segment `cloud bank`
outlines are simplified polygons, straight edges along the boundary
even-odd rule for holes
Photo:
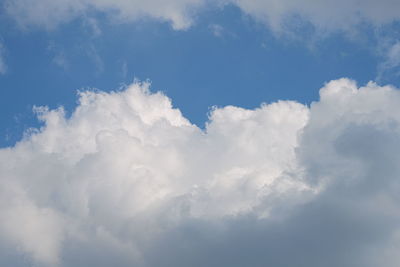
[[[365,24],[376,26],[381,26],[400,19],[400,3],[395,0],[384,0],[380,1],[372,0],[340,0],[336,1],[324,0],[320,1],[308,0],[295,1],[287,0],[219,0],[215,1],[197,0],[174,0],[170,1],[152,0],[65,0],[52,1],[48,0],[6,0],[4,6],[6,13],[15,19],[20,26],[24,27],[37,26],[52,29],[61,23],[67,22],[78,17],[84,17],[89,18],[95,12],[100,12],[120,22],[129,22],[149,17],[158,20],[170,22],[174,29],[185,29],[193,23],[194,19],[203,7],[216,8],[231,5],[239,7],[242,11],[259,20],[266,23],[273,31],[289,30],[293,32],[298,31],[302,24],[308,23],[318,30],[327,31],[335,31],[339,30],[350,31],[359,26]]]
[[[309,107],[290,101],[280,101],[251,110],[230,106],[213,109],[205,130],[201,130],[183,117],[179,110],[173,108],[169,99],[161,93],[151,93],[147,83],[134,83],[123,90],[109,93],[89,91],[79,93],[79,105],[68,118],[62,108],[51,110],[43,106],[35,109],[44,126],[30,131],[13,147],[0,149],[0,266],[148,266],[251,266],[350,267],[397,266],[399,244],[400,140],[400,91],[390,86],[381,87],[372,83],[360,88],[352,80],[340,79],[326,84],[320,91],[320,100]]]

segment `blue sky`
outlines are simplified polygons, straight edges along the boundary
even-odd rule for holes
[[[244,13],[236,6],[228,5],[222,8],[210,8],[200,11],[193,25],[188,29],[174,30],[169,23],[150,19],[144,19],[129,23],[116,23],[107,19],[104,14],[93,13],[91,20],[78,17],[53,29],[46,29],[36,26],[21,29],[12,17],[2,14],[0,31],[3,48],[3,60],[7,67],[6,73],[0,76],[1,96],[1,112],[0,145],[5,146],[14,144],[27,128],[38,125],[32,110],[33,105],[63,106],[70,112],[76,104],[76,91],[86,88],[95,88],[106,91],[118,89],[121,85],[130,83],[135,79],[152,81],[152,90],[165,92],[188,119],[202,128],[207,118],[207,114],[211,106],[235,105],[250,108],[258,107],[262,102],[273,102],[281,99],[294,100],[307,104],[318,99],[318,90],[325,82],[342,77],[348,77],[357,80],[361,85],[377,78],[379,65],[385,60],[378,48],[379,42],[373,30],[369,27],[359,30],[358,36],[352,37],[338,31],[322,36],[308,32],[306,27],[293,36],[273,32],[266,25]],[[386,74],[378,82],[396,85],[399,80],[395,72]]]

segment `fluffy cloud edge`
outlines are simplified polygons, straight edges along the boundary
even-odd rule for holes
[[[102,264],[118,259],[120,265],[159,266],[161,259],[177,266],[186,263],[197,267],[199,257],[207,255],[212,247],[226,256],[237,250],[235,264],[243,263],[239,256],[254,255],[254,266],[265,264],[294,264],[291,259],[276,256],[291,248],[293,242],[302,247],[303,258],[298,255],[293,258],[309,266],[321,266],[328,252],[333,266],[375,266],[383,263],[382,255],[388,255],[386,266],[396,266],[397,257],[392,250],[399,242],[396,223],[399,219],[395,198],[399,188],[396,150],[400,147],[400,92],[392,86],[381,87],[372,82],[359,88],[353,80],[341,79],[326,84],[320,91],[320,100],[309,107],[290,101],[279,101],[251,110],[230,106],[214,109],[204,131],[189,122],[163,93],[151,93],[147,83],[135,83],[123,90],[109,93],[89,91],[79,93],[79,104],[70,118],[66,118],[63,109],[49,110],[44,107],[35,109],[46,125],[37,131],[33,131],[13,147],[0,149],[1,204],[0,247],[18,248],[36,263],[45,266],[76,266],[91,264],[102,258]],[[229,257],[214,256],[207,259],[209,266],[232,262]],[[250,244],[258,244],[275,253],[259,254],[257,246]],[[314,247],[317,242],[331,242],[331,247]],[[372,260],[370,251],[373,247],[378,257]],[[185,243],[188,247],[167,245]],[[248,249],[241,248],[241,243],[249,245]],[[184,250],[187,256],[178,258]]]

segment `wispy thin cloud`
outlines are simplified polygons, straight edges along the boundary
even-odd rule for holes
[[[97,74],[101,74],[104,70],[105,66],[103,60],[100,55],[98,51],[94,45],[89,45],[86,50],[87,55],[91,60],[93,63],[96,73]]]
[[[52,58],[52,62],[59,67],[65,70],[68,70],[69,66],[69,62],[67,58],[67,56],[63,48],[56,44],[55,42],[51,41],[48,45],[47,49],[49,53]]]
[[[385,76],[389,75],[393,75],[397,76],[400,75],[400,69],[399,71],[400,63],[400,41],[396,40],[388,43],[383,41],[379,46],[381,61],[377,67],[377,75],[376,80],[381,81],[385,80]]]
[[[0,41],[0,74],[6,74],[8,68],[5,61],[5,47]]]

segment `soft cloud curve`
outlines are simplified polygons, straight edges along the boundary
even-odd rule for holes
[[[0,264],[26,267],[32,263],[41,266],[162,266],[313,266],[398,266],[399,224],[398,194],[400,190],[398,161],[400,145],[400,91],[390,86],[381,87],[373,83],[360,88],[350,79],[340,79],[326,84],[320,91],[320,100],[309,107],[290,101],[280,101],[251,110],[230,106],[213,109],[205,131],[190,123],[163,93],[150,93],[148,83],[135,83],[122,90],[114,92],[87,91],[79,93],[79,105],[70,117],[66,118],[63,109],[50,110],[45,107],[36,108],[39,117],[46,124],[40,130],[31,130],[16,146],[0,149],[0,204]]]

